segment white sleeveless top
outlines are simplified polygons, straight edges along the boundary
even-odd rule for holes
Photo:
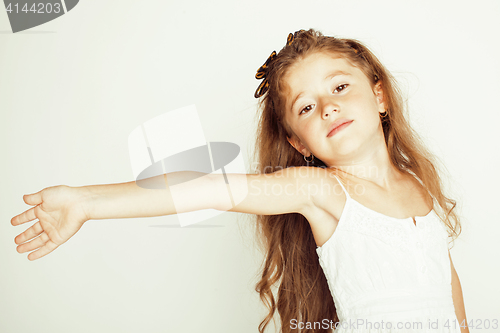
[[[448,235],[444,225],[433,209],[425,216],[415,216],[416,226],[411,217],[405,219],[393,218],[369,209],[350,197],[340,180],[336,177],[347,197],[346,202],[335,232],[322,246],[316,249],[320,264],[326,277],[336,308],[340,322],[335,332],[460,332],[459,324],[456,318],[452,297],[451,274],[451,266],[448,254]]]

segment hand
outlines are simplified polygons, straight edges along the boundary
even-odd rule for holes
[[[38,217],[38,221],[14,239],[16,244],[21,244],[16,248],[19,253],[36,250],[28,255],[28,259],[32,261],[40,258],[48,254],[64,243],[76,233],[86,221],[90,219],[85,203],[90,194],[82,187],[71,187],[62,185],[60,186],[48,187],[36,193],[22,196],[25,203],[34,207],[16,216],[11,219],[11,224],[15,226],[34,220]]]

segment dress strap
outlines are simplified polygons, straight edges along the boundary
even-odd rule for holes
[[[346,190],[342,183],[336,175],[333,176],[338,180],[338,181],[343,190],[348,198],[350,198],[350,196]]]

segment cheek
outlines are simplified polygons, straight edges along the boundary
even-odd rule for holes
[[[378,117],[378,106],[377,99],[373,96],[368,96],[365,94],[356,94],[358,95],[353,95],[350,102],[356,105],[356,111],[360,117],[371,119]]]
[[[295,133],[296,133],[301,142],[307,146],[312,142],[315,140],[315,135],[319,134],[318,133],[318,128],[315,128],[313,122],[309,122],[305,121],[307,122],[301,122],[301,123],[297,125]]]
[[[371,136],[377,129],[380,123],[379,115],[376,102],[375,104],[372,99],[366,98],[366,94],[365,96],[360,95],[359,98],[352,101],[353,109],[351,109],[352,113],[352,117],[356,120],[357,126],[356,126],[360,136],[361,137]]]

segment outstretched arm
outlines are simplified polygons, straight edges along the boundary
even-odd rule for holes
[[[273,173],[265,174],[205,174],[190,171],[176,172],[149,178],[148,182],[165,185],[163,189],[149,189],[141,188],[134,182],[106,185],[96,185],[84,187],[91,193],[88,205],[90,219],[99,219],[144,217],[168,215],[207,209],[212,209],[253,214],[272,215],[290,213],[302,213],[312,205],[312,198],[317,193],[321,182],[326,173],[314,170],[319,168],[299,167],[290,167]]]
[[[69,239],[89,220],[161,216],[212,208],[217,210],[266,215],[290,213],[304,213],[311,209],[315,192],[311,190],[310,186],[320,187],[326,173],[315,168],[303,167],[292,167],[269,174],[248,175],[244,174],[205,174],[188,171],[176,172],[149,178],[142,181],[161,185],[162,189],[150,189],[139,186],[135,181],[115,184],[85,186],[81,187],[57,186],[46,188],[36,193],[23,196],[24,201],[33,207],[11,219],[11,225],[19,225],[38,219],[32,226],[15,238],[15,243],[19,245],[16,250],[20,253],[34,251],[28,255],[28,260],[36,260],[50,253]]]

